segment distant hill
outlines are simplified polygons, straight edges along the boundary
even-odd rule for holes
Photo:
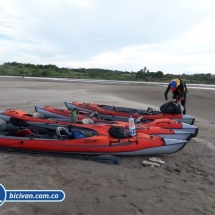
[[[40,65],[42,64],[37,65],[28,63],[27,64],[14,62],[8,62],[0,66],[0,75],[11,76],[20,76],[43,77],[69,78],[95,79],[106,80],[112,80],[135,81],[139,81],[168,82],[174,78],[183,78],[187,83],[210,84],[215,84],[215,76],[209,73],[205,74],[195,74],[191,75],[185,74],[180,75],[170,74],[165,74],[161,71],[151,72],[145,67],[139,71],[134,72],[111,70],[96,68],[84,69],[86,68],[60,68],[55,65],[50,64],[46,65]]]

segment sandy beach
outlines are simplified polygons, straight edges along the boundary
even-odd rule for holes
[[[0,215],[6,214],[13,215],[19,214],[28,215],[72,215],[98,214],[107,215],[113,214],[122,215],[130,214],[139,215],[195,215],[199,214],[206,215],[213,215],[215,210],[215,136],[215,90],[188,89],[187,108],[187,114],[196,117],[195,125],[199,127],[199,133],[197,137],[192,139],[183,150],[174,154],[157,156],[167,163],[158,168],[146,167],[141,166],[142,161],[148,158],[143,156],[133,157],[120,157],[121,165],[107,165],[90,161],[61,157],[0,152],[0,183],[8,190],[41,190],[63,190],[66,196],[64,201],[57,203],[29,203],[5,202],[0,208]],[[0,106],[1,111],[11,108],[24,110],[29,113],[34,113],[34,106],[52,106],[65,109],[64,101],[80,101],[104,103],[144,109],[150,106],[157,109],[165,102],[164,97],[165,87],[150,85],[129,85],[70,82],[35,80],[20,78],[0,78],[1,101]]]

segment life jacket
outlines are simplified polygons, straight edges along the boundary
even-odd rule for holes
[[[181,91],[179,87],[182,81],[184,84],[184,92],[187,92],[188,94],[188,92],[185,81],[182,79],[174,78],[176,79],[172,79],[171,82],[174,81],[177,83],[176,87],[178,92],[179,92],[180,95],[181,93]]]

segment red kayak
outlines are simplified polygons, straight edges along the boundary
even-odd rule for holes
[[[120,107],[101,104],[95,103],[91,103],[79,102],[73,101],[75,102],[65,102],[66,107],[71,110],[72,109],[77,108],[82,111],[91,112],[96,112],[100,114],[114,116],[124,117],[128,117],[132,116],[133,118],[137,118],[141,116],[145,119],[160,119],[165,118],[172,119],[176,119],[182,122],[184,122],[188,124],[194,124],[195,118],[187,115],[179,114],[173,114],[163,113],[159,111],[156,111],[151,108],[147,108],[150,110],[133,109],[135,108]]]

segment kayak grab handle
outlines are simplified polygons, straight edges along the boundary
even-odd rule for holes
[[[163,123],[161,124],[166,123],[170,124],[170,122],[157,122],[156,124]]]
[[[7,109],[11,112],[15,112],[17,114],[19,113],[13,109]]]

